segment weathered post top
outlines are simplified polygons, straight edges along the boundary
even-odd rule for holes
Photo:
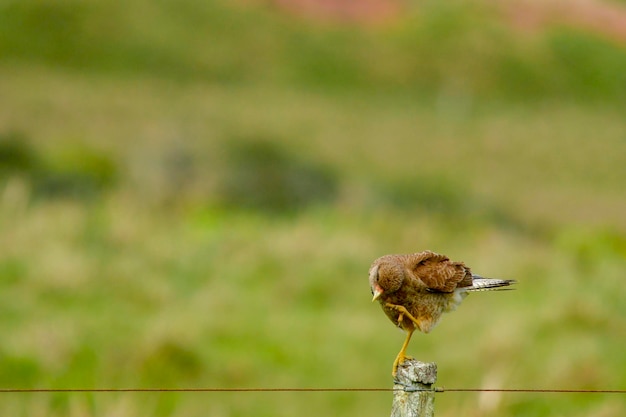
[[[391,417],[434,417],[434,390],[433,385],[436,381],[437,371],[436,363],[426,363],[411,359],[407,360],[398,367],[396,378],[394,382],[394,395],[392,407]]]

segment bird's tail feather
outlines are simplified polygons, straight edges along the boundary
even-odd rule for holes
[[[516,280],[495,279],[489,278],[484,278],[477,275],[473,275],[473,285],[466,290],[469,291],[481,291],[504,290],[511,290],[514,288],[504,288],[516,283]]]

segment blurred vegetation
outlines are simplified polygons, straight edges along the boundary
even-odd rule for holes
[[[117,176],[115,163],[103,154],[85,147],[64,147],[58,155],[41,155],[29,142],[24,136],[14,133],[8,133],[0,138],[0,180],[6,182],[13,177],[29,179],[34,197],[39,198],[74,197],[84,199],[93,198],[106,188],[113,185]]]
[[[271,8],[234,7],[226,2],[201,2],[186,0],[176,2],[118,1],[29,1],[3,2],[0,6],[0,53],[5,61],[30,62],[99,73],[138,75],[146,73],[186,83],[200,82],[243,83],[262,81],[330,89],[353,89],[428,94],[455,91],[473,97],[489,97],[526,100],[545,96],[572,99],[626,100],[626,50],[616,42],[572,28],[554,27],[538,35],[520,35],[486,6],[475,1],[425,2],[420,12],[406,17],[402,23],[386,29],[373,30],[359,27],[303,25],[300,20],[274,13]]]
[[[337,181],[331,174],[322,168],[287,155],[281,148],[269,141],[262,139],[229,142],[228,154],[225,163],[225,174],[218,193],[226,206],[235,209],[247,209],[284,214],[295,209],[303,209],[315,204],[332,203],[337,194]]]
[[[0,2],[0,330],[0,388],[240,387],[391,387],[390,366],[403,338],[370,300],[366,276],[371,261],[380,255],[430,249],[464,261],[482,275],[518,279],[517,292],[472,295],[430,335],[416,335],[409,350],[416,358],[439,363],[439,385],[448,387],[625,389],[626,333],[623,275],[626,265],[626,121],[626,46],[573,27],[550,26],[532,33],[519,31],[483,3],[465,1],[427,2],[395,22],[376,27],[308,21],[269,7],[219,2],[26,0]],[[337,414],[373,416],[389,413],[389,393],[167,394],[1,394],[0,415],[69,416],[313,415]],[[623,397],[615,395],[480,395],[444,394],[436,400],[438,416],[617,416],[625,413]]]

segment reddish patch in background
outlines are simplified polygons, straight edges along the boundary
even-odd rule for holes
[[[589,32],[595,33],[619,42],[626,43],[626,7],[619,4],[601,0],[508,0],[503,3],[505,14],[514,25],[520,28],[533,31],[542,29],[549,26],[556,26],[560,25],[580,28]]]
[[[537,31],[550,27],[561,25],[580,28],[622,43],[626,43],[626,6],[605,0],[501,0],[497,1],[489,0],[488,4],[492,5],[502,11],[502,17],[515,27],[527,31]],[[390,24],[398,21],[411,10],[419,10],[419,2],[411,2],[407,0],[239,0],[245,3],[264,3],[290,14],[323,23],[370,25]]]

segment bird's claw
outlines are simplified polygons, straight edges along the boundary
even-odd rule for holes
[[[398,321],[398,326],[400,326],[401,322],[406,318],[410,320],[418,329],[421,329],[421,325],[420,323],[404,306],[392,304],[390,303],[386,303],[385,305],[390,308],[392,308],[399,312]]]
[[[398,367],[402,365],[406,360],[411,360],[414,358],[413,357],[405,355],[402,353],[398,354],[398,355],[394,361],[392,369],[392,376],[394,377],[394,381],[396,379],[397,371]]]

